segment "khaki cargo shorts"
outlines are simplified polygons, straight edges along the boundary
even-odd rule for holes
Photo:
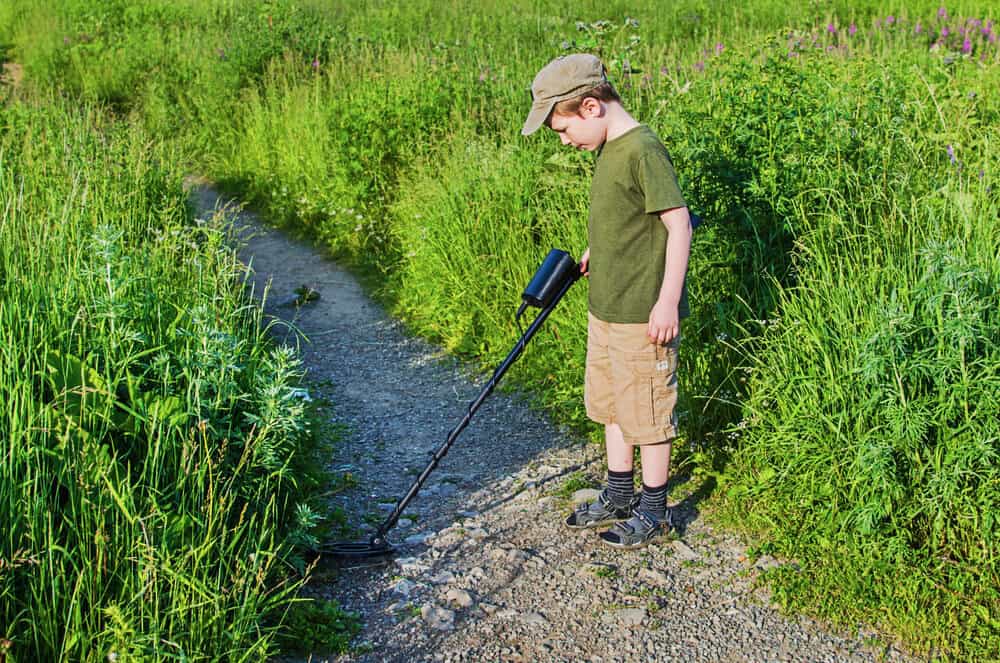
[[[654,444],[670,440],[677,436],[677,420],[675,409],[677,398],[677,376],[679,337],[664,345],[653,345],[647,338],[647,323],[623,324],[605,322],[588,313],[588,337],[585,379],[585,404],[588,417],[599,424],[619,424],[626,442],[633,445]]]

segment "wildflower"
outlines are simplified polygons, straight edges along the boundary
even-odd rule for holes
[[[972,44],[970,38],[966,37],[963,42],[961,50],[963,54],[970,54],[972,50]]]
[[[693,66],[694,70],[698,71],[699,72],[703,72],[705,67],[705,65],[704,61],[699,61],[694,64]]]
[[[721,55],[725,48],[723,43],[719,42],[720,43],[716,43],[714,50],[716,55]]]
[[[894,24],[896,18],[892,15],[890,15],[886,17],[885,21],[886,25],[890,25]]]
[[[937,14],[938,18],[942,20],[946,20],[948,17],[945,7],[940,7]]]
[[[941,30],[940,34],[942,38],[947,38],[950,33],[950,32],[947,26],[943,26]]]
[[[849,27],[848,32],[849,36],[853,36],[857,33],[857,28],[856,24],[852,23]]]
[[[985,176],[985,171],[982,169],[980,169],[978,173],[978,178],[981,180],[983,180]]]
[[[953,165],[957,163],[957,159],[955,155],[954,149],[952,145],[948,144],[946,147],[946,151],[950,160]]]
[[[917,21],[914,28],[914,33],[917,34],[921,34],[922,30],[921,22]]]
[[[826,28],[828,33],[832,34],[836,34],[837,30],[834,24],[833,23],[829,23]]]

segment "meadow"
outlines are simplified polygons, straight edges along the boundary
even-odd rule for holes
[[[512,318],[521,289],[550,247],[584,250],[590,156],[566,151],[552,135],[519,136],[532,76],[551,56],[579,50],[600,54],[632,113],[655,129],[669,147],[691,207],[706,219],[694,236],[688,282],[692,313],[683,330],[682,438],[675,451],[684,471],[715,483],[711,516],[747,535],[755,550],[796,561],[767,574],[777,601],[841,624],[871,623],[932,657],[969,660],[1000,657],[1000,543],[998,537],[1000,418],[1000,204],[997,145],[1000,140],[1000,18],[988,3],[809,2],[576,2],[294,2],[116,0],[102,3],[13,0],[0,6],[0,56],[22,64],[25,79],[16,93],[0,87],[0,288],[5,457],[2,502],[7,526],[0,548],[0,631],[14,660],[103,658],[111,650],[149,658],[261,658],[274,650],[298,576],[282,573],[315,520],[288,465],[308,438],[302,407],[291,396],[299,372],[294,357],[269,345],[221,226],[195,221],[183,202],[182,174],[200,172],[245,197],[276,223],[319,242],[362,275],[372,292],[414,331],[488,367],[500,360],[518,334]],[[557,419],[599,439],[581,412],[586,293],[572,291],[509,377]]]

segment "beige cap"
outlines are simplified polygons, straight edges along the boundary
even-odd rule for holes
[[[607,81],[604,67],[599,58],[590,54],[574,54],[556,58],[539,71],[532,83],[531,90],[533,103],[521,132],[524,135],[529,135],[536,131],[545,122],[556,103],[579,96]]]

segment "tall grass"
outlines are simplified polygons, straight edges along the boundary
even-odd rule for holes
[[[289,553],[282,522],[293,520],[293,483],[287,469],[303,425],[301,406],[290,394],[299,372],[294,356],[265,342],[259,313],[242,292],[243,270],[226,241],[225,228],[210,220],[191,223],[173,154],[140,132],[108,121],[95,109],[72,110],[56,97],[5,108],[0,145],[0,385],[5,406],[0,416],[3,462],[0,505],[4,525],[0,549],[0,636],[11,643],[5,653],[10,660],[264,659],[296,582],[285,580]]]
[[[545,3],[494,0],[470,9],[450,3],[251,3],[232,1],[174,7],[152,2],[68,3],[57,12],[37,1],[16,2],[0,38],[13,41],[35,83],[111,104],[153,136],[181,147],[215,178],[244,193],[278,221],[321,241],[368,276],[379,296],[418,331],[489,365],[505,353],[517,334],[510,317],[523,283],[551,245],[582,252],[590,162],[546,136],[520,138],[530,78],[546,60],[569,49],[599,52],[635,115],[656,129],[670,149],[690,204],[707,219],[695,236],[688,279],[693,315],[684,325],[684,444],[676,447],[723,486],[720,513],[755,538],[758,548],[797,558],[800,564],[771,574],[780,600],[833,618],[878,622],[925,650],[967,659],[998,657],[998,588],[993,513],[997,496],[996,417],[989,415],[997,394],[997,198],[998,52],[990,8],[980,3],[776,3]],[[586,426],[579,402],[585,306],[582,291],[572,293],[510,379],[530,389],[562,420]]]

